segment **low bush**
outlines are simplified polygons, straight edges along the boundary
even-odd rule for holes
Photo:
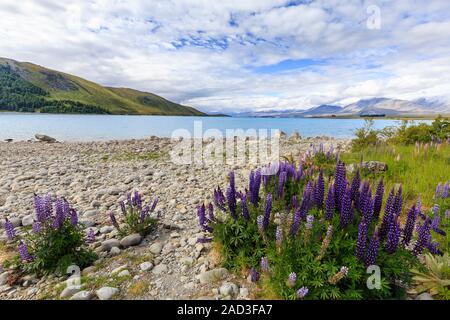
[[[390,191],[383,211],[384,182],[380,181],[373,192],[370,183],[361,180],[358,171],[350,181],[344,163],[338,162],[334,174],[329,176],[319,169],[310,170],[302,165],[297,167],[290,163],[281,163],[275,175],[264,175],[272,170],[260,169],[250,174],[248,189],[244,192],[236,191],[233,171],[229,176],[230,183],[224,195],[220,187],[214,190],[214,204],[203,205],[198,208],[199,222],[205,233],[210,235],[198,240],[202,242],[214,241],[221,250],[222,262],[224,266],[237,272],[248,271],[252,280],[261,282],[263,295],[287,299],[373,299],[402,297],[411,283],[411,268],[421,269],[418,257],[425,252],[439,253],[438,243],[432,240],[432,219],[422,212],[420,205],[415,205],[409,208],[405,223],[400,223],[403,206],[403,192],[402,187]],[[378,289],[369,289],[367,285],[367,267],[378,266],[381,273]]]
[[[76,265],[82,268],[86,267],[93,263],[97,257],[95,253],[86,245],[86,235],[81,225],[79,224],[77,212],[73,209],[65,199],[59,198],[54,200],[48,195],[44,197],[36,196],[34,201],[36,213],[36,221],[19,242],[18,248],[19,254],[12,263],[25,272],[43,273],[56,271],[64,274],[70,265]],[[15,235],[11,224],[7,221],[6,226],[9,231],[9,237],[13,238]]]
[[[115,215],[111,212],[110,216],[111,222],[118,231],[120,236],[123,237],[134,233],[138,233],[145,236],[152,232],[155,228],[158,220],[150,215],[155,209],[159,199],[157,198],[147,204],[143,203],[141,195],[136,191],[133,196],[129,192],[127,195],[127,200],[120,202],[123,224],[119,225]]]

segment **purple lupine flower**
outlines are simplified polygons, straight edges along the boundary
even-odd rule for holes
[[[33,259],[31,255],[29,254],[28,247],[22,240],[20,244],[19,243],[19,248],[18,248],[20,256],[22,260],[22,261],[27,262],[31,262]]]
[[[350,223],[353,218],[353,209],[351,200],[350,195],[350,189],[347,188],[344,194],[342,201],[341,211],[340,220],[340,224],[342,228],[346,228]]]
[[[306,225],[306,229],[310,230],[312,229],[314,220],[314,216],[312,215],[308,215],[307,217],[307,221],[305,227]]]
[[[358,203],[360,185],[361,183],[360,174],[359,170],[357,170],[355,175],[353,178],[351,185],[351,198],[354,203]]]
[[[422,253],[424,247],[428,244],[431,237],[431,223],[430,219],[427,219],[423,224],[418,227],[418,238],[414,248],[413,247],[413,252],[416,256]]]
[[[114,214],[115,213],[111,213],[109,214],[110,218],[110,219],[113,225],[116,229],[120,229],[119,225]]]
[[[363,182],[361,188],[359,200],[358,199],[357,206],[358,210],[363,213],[364,210],[367,204],[368,198],[371,197],[371,191],[369,182]]]
[[[272,205],[272,194],[270,193],[267,195],[265,207],[263,224],[264,230],[268,230],[267,229],[269,225],[271,213]]]
[[[204,227],[206,223],[206,216],[205,205],[203,204],[197,207],[197,214],[199,221],[199,225],[202,227]]]
[[[369,244],[366,257],[365,264],[366,267],[377,264],[376,263],[378,253],[380,241],[378,231],[375,231],[369,243]]]
[[[358,234],[355,252],[355,256],[361,260],[363,260],[365,255],[366,244],[367,240],[367,236],[368,226],[364,219],[363,217],[358,227]]]
[[[445,199],[449,197],[449,184],[448,182],[444,185],[442,193],[442,199]]]
[[[40,222],[34,222],[32,225],[32,232],[36,234],[38,234],[41,230],[41,226]]]
[[[119,205],[120,204],[121,211],[123,215],[126,215],[126,207],[124,201],[120,201]]]
[[[450,210],[446,210],[445,215],[446,218],[449,219],[450,219]]]
[[[426,246],[430,253],[436,255],[440,255],[444,254],[439,250],[439,243],[437,242],[429,242]]]
[[[332,220],[335,206],[335,200],[334,189],[334,185],[331,185],[329,188],[326,199],[326,203],[325,207],[326,211],[325,219],[328,220]]]
[[[349,276],[348,275],[348,271],[349,271],[348,267],[344,266],[343,265],[340,269],[340,273],[345,277]]]
[[[389,232],[388,233],[385,249],[389,254],[392,254],[396,252],[400,238],[400,226],[396,218],[395,220],[392,220]]]
[[[291,200],[291,207],[295,210],[297,210],[299,206],[298,199],[297,201],[297,197],[298,196],[294,195]]]
[[[398,216],[401,214],[402,210],[403,200],[402,191],[402,187],[400,184],[400,186],[395,197],[393,205],[393,215]]]
[[[138,191],[135,191],[133,201],[135,205],[136,205],[139,210],[142,209],[142,200],[141,196]]]
[[[266,273],[269,272],[269,267],[268,258],[266,257],[262,257],[261,260],[260,265],[261,271]]]
[[[383,238],[387,235],[393,216],[394,207],[393,209],[395,193],[394,195],[394,188],[392,188],[386,202],[385,209],[384,213],[380,230],[380,237]]]
[[[13,224],[7,219],[5,219],[5,223],[4,226],[8,240],[10,240],[14,239],[15,235],[15,232]]]
[[[132,206],[133,204],[132,197],[130,192],[128,192],[127,195],[127,202],[129,206]]]
[[[260,275],[255,268],[252,268],[250,272],[250,278],[252,282],[257,282],[259,280],[260,276]]]
[[[37,221],[42,222],[46,221],[45,220],[45,212],[42,198],[35,194],[34,199],[34,204],[36,213],[36,217]]]
[[[235,190],[234,190],[230,187],[228,187],[226,192],[228,207],[231,215],[233,219],[237,220],[236,207],[236,195]]]
[[[301,213],[299,207],[295,212],[293,222],[291,226],[290,233],[291,236],[293,236],[297,235],[300,227],[301,219]]]
[[[154,212],[155,209],[157,205],[159,200],[158,197],[155,197],[155,198],[150,208],[149,212]]]
[[[282,171],[281,173],[280,171],[278,182],[277,196],[278,198],[282,198],[284,193],[284,188],[287,178],[287,173],[286,171]]]
[[[336,167],[335,178],[335,204],[338,209],[342,208],[341,207],[341,202],[344,196],[344,194],[346,190],[346,169],[344,164],[342,163],[338,163]]]
[[[215,189],[214,192],[214,201],[215,203],[219,208],[221,210],[224,212],[226,211],[225,204],[225,196],[219,186],[216,191]]]
[[[437,204],[436,203],[433,207],[433,213],[434,217],[437,216],[438,216],[440,208],[441,207]]]
[[[441,185],[440,183],[436,186],[435,193],[435,199],[436,199],[440,198],[441,192]]]
[[[208,243],[213,241],[213,238],[201,237],[203,238],[198,238],[197,241],[199,243]]]
[[[144,223],[146,218],[150,211],[150,208],[147,204],[142,211],[141,209],[140,216],[140,223]]]
[[[298,299],[302,299],[308,294],[309,290],[307,287],[301,287],[297,292],[297,297]]]
[[[313,188],[310,180],[308,182],[305,188],[304,187],[303,197],[301,205],[301,212],[303,213],[307,213],[311,207],[313,205],[311,204],[312,188]]]
[[[214,210],[213,204],[210,202],[208,206],[208,217],[210,221],[215,221]]]
[[[287,284],[288,287],[293,288],[295,285],[297,280],[297,276],[295,272],[291,272],[288,277]]]
[[[250,216],[247,204],[247,199],[245,195],[242,195],[241,200],[241,206],[243,218],[246,220],[250,220]]]
[[[405,246],[408,246],[412,238],[413,233],[416,220],[417,216],[417,212],[416,207],[414,204],[409,211],[408,211],[406,223],[403,232],[403,239],[402,241]]]
[[[281,246],[283,239],[283,231],[281,227],[279,226],[277,226],[276,231],[276,246],[279,247]]]
[[[96,238],[94,229],[92,228],[90,228],[87,235],[87,242],[90,243],[94,243]]]
[[[379,218],[382,206],[383,199],[384,189],[383,179],[381,179],[377,187],[375,196],[374,201],[373,220],[377,221]]]
[[[315,190],[315,203],[318,208],[321,209],[323,208],[324,197],[325,189],[325,184],[323,174],[323,170],[321,169],[319,173],[318,179],[317,182],[317,186]]]
[[[265,231],[264,224],[264,216],[260,215],[257,218],[257,225],[258,229],[261,233]]]
[[[72,226],[77,226],[78,222],[78,215],[76,211],[77,210],[72,209],[70,210],[70,214],[71,222]]]

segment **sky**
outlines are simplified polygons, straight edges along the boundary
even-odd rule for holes
[[[429,0],[425,1],[401,0],[392,1],[336,0],[299,1],[287,0],[137,0],[133,1],[111,0],[58,1],[54,0],[0,0],[0,56],[30,62],[76,75],[107,86],[129,87],[158,94],[170,100],[211,112],[304,109],[322,104],[344,105],[366,98],[385,97],[411,100],[422,97],[435,98],[450,101],[450,0]]]

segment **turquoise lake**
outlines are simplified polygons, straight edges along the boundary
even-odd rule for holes
[[[200,124],[203,132],[209,129],[217,129],[225,135],[226,129],[241,129],[245,130],[252,129],[278,129],[290,135],[293,131],[298,131],[301,136],[319,136],[324,135],[342,138],[352,138],[356,129],[361,127],[364,123],[364,119],[323,119],[301,118],[262,118],[216,117],[146,116],[98,115],[34,114],[10,113],[0,113],[0,139],[27,140],[33,138],[36,133],[45,134],[53,137],[60,141],[92,141],[132,139],[146,138],[153,135],[163,137],[171,137],[174,130],[184,129],[194,133],[194,123]],[[376,119],[373,126],[378,129],[401,124],[399,120]]]

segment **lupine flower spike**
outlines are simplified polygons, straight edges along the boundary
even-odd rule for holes
[[[297,280],[297,276],[295,272],[291,272],[288,277],[286,284],[289,288],[291,288],[295,287],[296,282]]]
[[[334,285],[337,284],[337,283],[348,275],[348,269],[346,266],[342,266],[339,272],[338,272],[331,277],[330,276],[329,283]]]
[[[297,294],[297,298],[300,299],[304,299],[304,297],[308,294],[309,290],[307,287],[300,287],[302,288],[298,289]]]

